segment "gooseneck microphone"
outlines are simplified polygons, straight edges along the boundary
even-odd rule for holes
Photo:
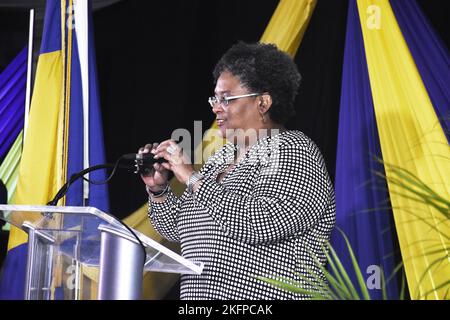
[[[154,159],[154,155],[150,153],[134,154],[136,153],[128,153],[130,154],[125,154],[121,157],[125,160],[134,160],[139,161],[141,160],[146,162],[159,163],[166,162],[166,160],[164,158]]]
[[[118,158],[115,164],[108,163],[91,166],[71,175],[67,182],[60,188],[52,200],[47,203],[47,205],[56,206],[59,200],[66,195],[70,187],[76,180],[81,179],[88,181],[90,183],[98,185],[108,183],[111,179],[118,168],[128,170],[132,170],[134,166],[127,165],[120,165],[119,163],[123,160],[134,161],[136,170],[134,173],[145,175],[150,174],[155,163],[160,163],[167,162],[164,158],[154,159],[154,155],[150,153],[140,154],[131,153],[129,154],[125,154]],[[90,172],[108,168],[113,168],[112,172],[106,180],[100,181],[94,181],[86,178],[83,176]],[[145,247],[144,245],[134,231],[119,219],[117,220],[138,240],[146,255]]]
[[[119,165],[119,162],[125,158],[125,154],[117,160],[115,164],[110,164],[110,163],[95,165],[84,169],[76,173],[71,175],[69,179],[59,190],[55,196],[47,205],[56,206],[58,202],[61,198],[65,196],[68,191],[70,186],[77,180],[81,178],[91,183],[96,185],[108,183],[111,180],[117,168],[131,170],[133,167],[129,165]],[[86,178],[83,176],[90,172],[107,168],[113,168],[113,169],[110,175],[106,180],[102,181],[94,181]],[[146,254],[146,248],[140,239],[132,229],[120,219],[116,220],[123,225],[138,241],[144,253],[144,257]]]
[[[77,180],[81,178],[93,184],[104,184],[110,181],[113,176],[117,168],[129,170],[134,168],[133,166],[127,165],[119,165],[119,162],[123,160],[134,161],[134,166],[135,170],[134,173],[145,175],[150,174],[153,169],[153,165],[156,163],[162,163],[168,161],[163,158],[154,159],[154,155],[150,153],[138,154],[132,153],[122,155],[114,164],[104,164],[96,165],[89,167],[71,175],[69,179],[61,188],[54,197],[48,204],[55,206],[60,199],[65,196],[70,186]],[[106,180],[102,181],[94,181],[84,178],[84,175],[95,170],[105,169],[108,168],[113,168],[113,169],[110,175]]]
[[[130,154],[124,154],[122,157],[123,159],[128,160],[139,160],[145,158],[145,159],[150,158],[152,158],[152,154],[148,153],[142,154],[128,153]]]
[[[121,157],[125,160],[131,160],[135,161],[135,166],[136,170],[135,173],[145,175],[150,174],[152,170],[155,163],[163,163],[168,161],[163,158],[154,159],[154,155],[150,153],[145,153],[139,154],[129,153],[131,154],[126,154]]]

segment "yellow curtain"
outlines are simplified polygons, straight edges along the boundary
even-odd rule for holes
[[[357,0],[363,36],[370,81],[383,159],[387,163],[407,169],[446,199],[450,199],[450,149],[432,105],[394,15],[388,0]],[[450,235],[450,224],[432,207],[402,196],[405,192],[393,183],[388,182],[391,202],[409,289],[412,298],[442,299],[445,295],[444,288],[437,288],[450,278],[450,264],[448,260],[433,268],[427,269],[440,255],[430,251],[442,249],[441,255],[450,246],[443,235]],[[389,166],[385,166],[387,179],[395,178]]]
[[[316,4],[318,0],[281,0],[278,5],[260,41],[266,43],[274,43],[282,50],[294,57],[302,39]],[[219,136],[216,122],[211,127],[205,134],[202,143],[198,145],[195,151],[195,163],[201,163],[205,160],[223,145],[225,141]],[[153,229],[148,221],[147,214],[148,206],[147,203],[140,208],[125,219],[126,223],[154,239],[160,238],[156,231]],[[158,299],[163,297],[168,288],[155,282],[164,280],[168,284],[174,284],[179,276],[166,274],[164,277],[153,278],[152,276],[147,275],[144,285],[145,297],[151,299]],[[180,184],[174,177],[171,182],[171,186],[175,194],[180,195],[186,186]],[[196,165],[197,170],[201,165]],[[154,290],[147,290],[149,288]]]
[[[294,57],[298,49],[311,17],[317,2],[317,0],[281,0],[268,25],[259,42],[276,44],[279,48],[287,53],[292,57]]]

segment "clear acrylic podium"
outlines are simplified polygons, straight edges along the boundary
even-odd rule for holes
[[[93,299],[110,300],[118,299],[122,300],[141,299],[143,272],[150,271],[186,274],[201,274],[203,267],[203,262],[188,260],[135,230],[133,234],[116,218],[93,207],[72,207],[13,205],[0,205],[0,218],[27,232],[29,237],[28,245],[27,271],[24,296],[28,300],[89,300]],[[92,281],[93,277],[99,281]]]

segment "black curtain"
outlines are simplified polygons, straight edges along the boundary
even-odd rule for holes
[[[334,182],[337,136],[340,96],[343,55],[345,40],[346,19],[348,2],[343,0],[329,1],[322,1],[318,0],[317,4],[304,38],[298,51],[295,60],[303,77],[296,103],[296,115],[289,123],[289,127],[303,131],[318,145],[324,157],[331,178]]]
[[[158,141],[170,138],[172,131],[178,128],[185,128],[193,133],[194,120],[203,122],[203,131],[208,129],[214,118],[207,101],[213,90],[212,77],[212,69],[219,58],[230,46],[239,40],[254,42],[260,38],[279,1],[240,1],[236,0],[212,1],[190,0],[192,1],[149,2],[130,0],[112,6],[96,13],[94,17],[97,60],[107,159],[112,162],[124,153],[137,152],[138,148],[149,142]],[[111,212],[119,217],[125,217],[145,203],[147,198],[143,185],[138,176],[127,172],[118,172],[110,184]]]
[[[25,9],[1,9],[0,12],[0,73],[11,62],[28,43],[29,15],[29,11]]]
[[[107,159],[112,162],[124,153],[134,152],[145,143],[169,138],[175,128],[185,128],[192,133],[194,120],[202,120],[204,130],[208,129],[214,118],[206,99],[213,91],[211,72],[218,59],[230,46],[240,40],[254,42],[260,39],[279,1],[241,1],[237,0],[217,1],[173,1],[169,3],[147,3],[129,0],[95,13],[96,46]],[[297,115],[287,123],[289,128],[302,130],[316,142],[324,154],[331,176],[334,176],[334,170],[342,61],[345,31],[347,1],[319,1],[295,60],[303,77],[301,88],[296,103]],[[118,172],[110,184],[111,210],[117,217],[125,217],[146,202],[147,196],[138,176],[125,172]]]

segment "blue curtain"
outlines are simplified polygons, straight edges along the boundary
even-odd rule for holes
[[[449,52],[424,15],[415,0],[396,0],[390,2],[398,23],[423,82],[448,141],[450,142],[450,57]]]
[[[0,159],[4,157],[14,142],[20,132],[23,128],[26,81],[27,63],[27,47],[25,47],[18,55],[5,69],[0,75]]]
[[[380,149],[363,41],[356,1],[352,0],[349,4],[343,67],[339,123],[335,182],[337,213],[337,226],[343,230],[349,239],[365,279],[369,279],[378,270],[390,276],[395,268],[394,253],[394,242],[397,238],[391,234],[395,229],[390,209],[381,209],[388,206],[387,200],[388,196],[385,182],[381,179],[374,179],[374,171],[384,173],[383,167],[375,158],[382,158]],[[333,231],[331,243],[347,270],[353,270],[352,265],[344,239],[339,232]],[[371,299],[382,299],[382,291],[375,281],[368,287]],[[393,299],[398,298],[398,283],[394,280],[389,282],[387,289],[388,298]],[[357,288],[356,277],[354,273],[350,271],[350,276]]]

